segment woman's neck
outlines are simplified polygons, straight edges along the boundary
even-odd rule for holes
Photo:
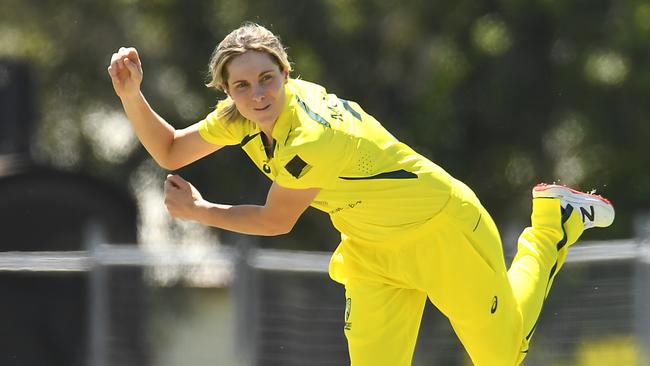
[[[271,146],[273,141],[272,133],[271,132],[273,131],[262,130],[262,136],[263,142],[265,146]]]
[[[273,140],[272,133],[275,123],[271,124],[273,125],[267,126],[260,126],[261,132],[262,130],[262,135],[264,142],[265,145],[269,146],[271,145]]]

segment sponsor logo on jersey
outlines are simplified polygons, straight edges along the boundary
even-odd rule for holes
[[[498,305],[498,300],[497,296],[494,296],[492,303],[491,310],[490,309],[491,314],[494,314],[496,312]]]
[[[330,214],[335,214],[341,211],[348,209],[352,209],[356,207],[358,205],[362,203],[362,201],[358,200],[359,201],[349,203],[346,205],[342,207],[338,207],[328,212]]]
[[[298,179],[305,175],[312,167],[308,164],[301,158],[297,154],[285,165],[285,169],[293,176]]]

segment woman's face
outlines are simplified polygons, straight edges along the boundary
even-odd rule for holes
[[[227,64],[227,85],[226,91],[234,102],[239,112],[246,118],[255,122],[263,129],[271,129],[283,109],[285,100],[285,92],[284,87],[287,81],[288,73],[280,69],[270,54],[263,52],[250,50],[234,58]]]

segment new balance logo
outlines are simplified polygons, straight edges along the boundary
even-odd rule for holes
[[[589,211],[584,207],[580,207],[580,211],[582,215],[582,219],[585,223],[587,218],[590,221],[594,221],[595,215],[595,213],[594,206],[589,206]]]
[[[564,186],[552,184],[538,184],[533,189],[533,198],[559,198],[561,206],[563,210],[563,216],[567,211],[566,218],[571,214],[571,211],[575,211],[582,220],[585,229],[596,227],[608,227],[613,223],[615,215],[615,211],[610,201],[598,195],[591,193],[580,192]]]

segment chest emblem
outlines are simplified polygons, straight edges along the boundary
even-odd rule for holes
[[[293,176],[297,179],[303,176],[311,169],[311,166],[308,164],[297,155],[296,155],[285,165],[285,169]]]

